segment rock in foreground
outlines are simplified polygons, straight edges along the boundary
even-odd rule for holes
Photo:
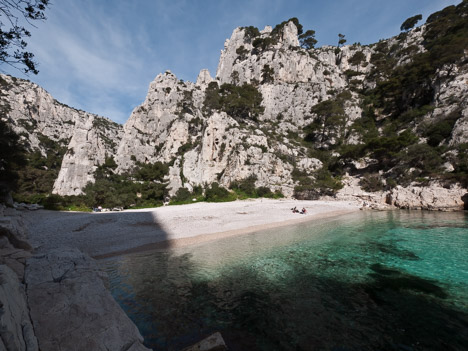
[[[62,249],[35,256],[28,260],[25,276],[31,317],[41,350],[85,350],[102,351],[113,350],[138,351],[149,350],[142,345],[143,339],[136,327],[120,308],[104,285],[102,274],[92,259],[76,249]]]
[[[12,270],[5,265],[0,265],[0,350],[17,351],[38,351],[38,345],[29,316],[28,307],[26,301],[26,297],[23,285],[19,282],[18,277]]]

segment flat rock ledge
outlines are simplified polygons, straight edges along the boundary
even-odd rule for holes
[[[103,280],[105,276],[91,258],[77,249],[71,248],[50,251],[44,254],[38,254],[28,259],[26,264],[25,281],[31,318],[40,349],[45,350],[63,350],[76,351],[83,350],[106,351],[110,350],[123,351],[137,351],[150,350],[142,345],[143,338],[136,327],[113,298],[105,286]]]
[[[96,350],[139,351],[150,350],[142,345],[143,339],[136,327],[113,298],[104,283],[106,276],[91,258],[77,249],[60,248],[44,253],[32,255],[32,249],[27,240],[28,232],[23,220],[21,211],[0,204],[0,351],[15,351]]]

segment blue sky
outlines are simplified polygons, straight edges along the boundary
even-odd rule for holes
[[[236,27],[252,25],[262,29],[267,25],[275,25],[292,17],[297,17],[305,30],[314,28],[319,45],[337,45],[338,33],[345,33],[348,45],[357,42],[367,44],[398,34],[401,23],[409,17],[421,13],[424,22],[428,15],[447,6],[460,3],[460,0],[283,0],[141,0],[136,1],[120,0],[55,0],[47,13],[47,20],[37,24],[37,28],[31,28],[32,36],[28,41],[28,49],[34,52],[40,73],[36,76],[25,76],[19,71],[5,67],[0,67],[5,72],[18,77],[26,78],[42,86],[59,101],[76,108],[108,117],[119,123],[125,123],[132,110],[144,100],[149,84],[158,73],[170,70],[180,79],[194,81],[202,68],[209,68],[211,76],[215,75],[220,53],[225,41]]]

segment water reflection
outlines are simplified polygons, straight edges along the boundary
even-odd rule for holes
[[[465,256],[468,242],[467,217],[463,214],[396,212],[376,213],[366,212],[340,219],[232,238],[185,248],[127,256],[103,261],[110,275],[111,288],[115,297],[139,327],[148,345],[156,350],[179,350],[215,331],[221,331],[231,350],[372,350],[377,349],[388,350],[464,350],[468,342],[467,330],[468,268]]]

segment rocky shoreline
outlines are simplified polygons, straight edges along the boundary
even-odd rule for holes
[[[67,350],[101,350],[138,351],[150,350],[143,346],[143,338],[136,327],[119,306],[105,286],[105,277],[92,259],[87,255],[74,248],[63,248],[46,252],[33,252],[27,241],[27,230],[20,211],[0,205],[0,349],[10,351]]]
[[[359,178],[347,176],[343,179],[344,187],[336,193],[335,199],[344,201],[351,200],[362,202],[362,209],[386,210],[397,209],[438,211],[457,211],[468,210],[468,189],[462,188],[459,184],[454,184],[448,187],[444,186],[438,182],[432,182],[427,186],[421,186],[415,185],[404,187],[399,185],[388,191],[372,192],[367,192],[362,189],[359,184]]]

